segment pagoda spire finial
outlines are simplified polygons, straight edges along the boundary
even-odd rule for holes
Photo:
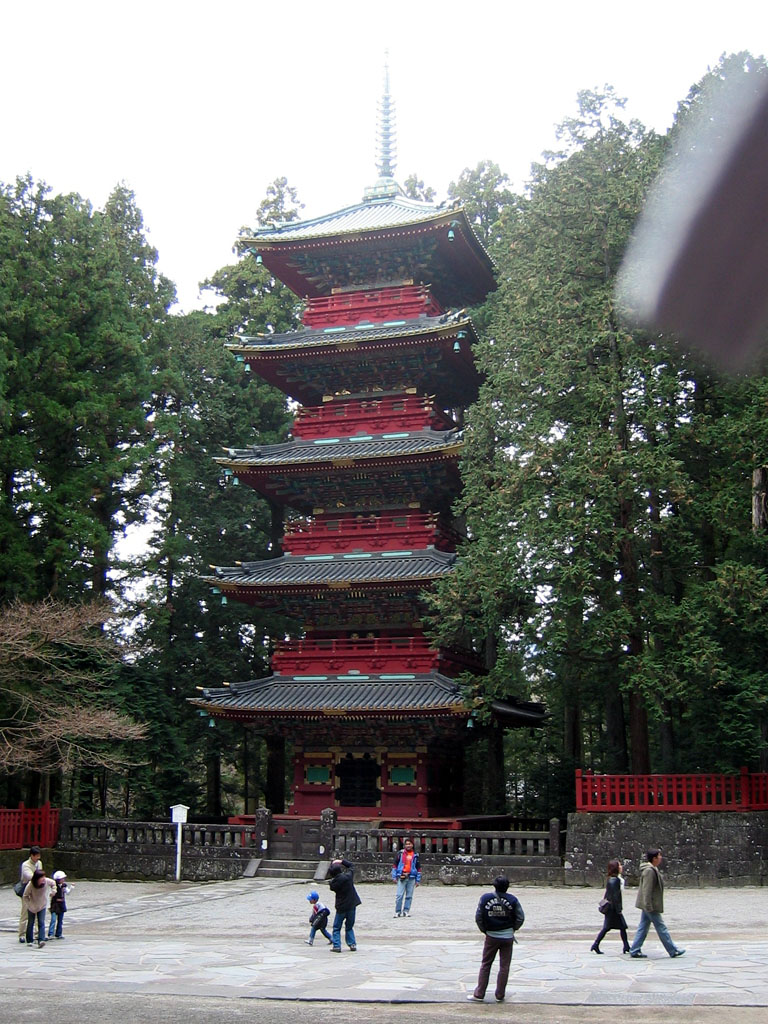
[[[394,178],[396,158],[395,105],[390,93],[388,54],[388,50],[385,54],[384,79],[384,90],[382,98],[379,103],[378,114],[378,170],[381,178]]]
[[[377,131],[377,159],[376,164],[379,176],[378,180],[374,186],[365,189],[364,200],[390,197],[400,194],[401,190],[394,177],[396,161],[395,103],[390,94],[389,65],[389,53],[385,50],[384,81],[383,95],[378,104]]]

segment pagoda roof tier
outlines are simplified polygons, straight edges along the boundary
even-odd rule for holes
[[[472,709],[465,703],[459,685],[453,680],[436,672],[424,674],[347,675],[270,677],[213,688],[204,688],[200,697],[189,699],[191,703],[213,716],[250,721],[311,720],[337,719],[352,720],[375,717],[393,720],[444,717],[469,717]],[[499,703],[500,716],[506,725],[539,726],[546,715],[541,704],[509,701]]]
[[[394,431],[379,435],[360,435],[344,438],[298,439],[282,444],[228,450],[229,455],[215,459],[226,473],[280,504],[308,512],[317,506],[328,507],[350,505],[363,508],[381,507],[382,495],[405,506],[428,498],[431,505],[450,502],[458,491],[458,461],[462,448],[461,432],[457,430],[439,431],[425,429],[418,431]]]
[[[442,316],[324,328],[305,328],[286,333],[237,338],[225,346],[261,377],[286,394],[307,406],[319,405],[326,395],[347,393],[358,394],[407,390],[436,396],[437,404],[443,408],[466,407],[476,399],[481,378],[475,366],[471,349],[478,339],[472,320],[462,312]]]
[[[262,561],[245,562],[233,567],[214,567],[215,576],[203,578],[225,594],[247,601],[253,597],[276,598],[287,592],[298,592],[317,596],[334,589],[362,591],[379,590],[401,593],[405,590],[418,591],[452,570],[457,557],[454,553],[441,551],[431,547],[423,550],[405,551],[363,552],[296,556],[289,555]]]
[[[243,237],[238,241],[257,255],[270,272],[299,296],[311,298],[329,294],[335,289],[354,289],[389,286],[404,283],[429,285],[442,306],[479,304],[496,286],[492,260],[476,235],[462,207],[456,203],[433,205],[398,195],[391,195],[378,199],[372,199],[314,219],[290,222]]]
[[[304,676],[274,676],[219,688],[203,689],[201,698],[193,698],[191,702],[214,714],[243,718],[277,717],[320,718],[327,716],[343,716],[347,718],[376,715],[391,718],[456,715],[469,716],[470,710],[463,701],[459,685],[453,680],[436,672],[425,674],[408,674]]]

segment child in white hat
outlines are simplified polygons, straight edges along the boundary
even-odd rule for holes
[[[50,908],[50,922],[48,932],[49,940],[55,935],[55,939],[64,939],[62,932],[64,914],[67,910],[66,897],[73,887],[68,884],[66,874],[62,871],[55,871],[53,877],[56,887],[51,897]]]

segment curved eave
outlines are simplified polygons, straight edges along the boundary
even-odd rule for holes
[[[328,721],[343,718],[345,722],[358,721],[374,718],[390,721],[410,721],[416,718],[430,719],[441,718],[469,718],[470,711],[462,705],[454,709],[437,708],[433,709],[405,710],[366,708],[348,708],[341,710],[304,711],[287,709],[277,712],[241,710],[224,711],[220,707],[208,705],[202,700],[191,699],[193,703],[213,717],[244,721],[285,719],[315,721]]]
[[[399,196],[357,203],[318,217],[300,221],[290,221],[276,227],[263,230],[240,238],[241,244],[258,246],[260,253],[268,247],[285,246],[320,240],[329,241],[342,238],[369,237],[372,233],[402,230],[418,225],[433,224],[438,225],[461,215],[469,227],[463,208],[456,204],[450,206],[429,204]]]
[[[532,702],[519,702],[492,701],[491,708],[494,718],[504,725],[537,727],[543,725],[548,717],[546,709],[544,705]]]
[[[433,549],[406,553],[390,552],[380,553],[361,552],[350,555],[308,556],[289,556],[257,562],[248,562],[232,567],[215,567],[214,577],[203,577],[204,581],[217,588],[224,594],[242,598],[255,591],[261,594],[308,593],[323,593],[331,589],[363,589],[412,590],[429,584],[452,571],[456,560],[456,554]]]
[[[464,444],[454,431],[446,432],[453,436],[445,440],[436,432],[412,433],[408,438],[389,438],[385,435],[368,437],[364,440],[356,440],[352,437],[335,440],[323,439],[319,442],[295,441],[287,444],[248,449],[233,449],[229,455],[214,458],[216,463],[241,475],[266,469],[299,472],[307,470],[329,472],[342,468],[373,469],[384,464],[390,469],[399,462],[407,464],[458,460]]]
[[[469,332],[469,345],[476,343],[478,338],[473,322],[469,317],[447,323],[440,323],[441,318],[426,318],[422,320],[406,321],[401,324],[355,325],[336,328],[314,329],[307,328],[275,335],[247,336],[226,343],[225,347],[234,354],[254,359],[268,358],[281,353],[289,352],[293,355],[320,350],[344,352],[353,347],[361,350],[386,348],[400,348],[438,340],[453,342],[461,331]]]
[[[482,301],[496,286],[493,261],[460,207],[420,217],[410,217],[391,223],[364,223],[364,215],[377,205],[373,203],[340,211],[341,215],[293,225],[280,229],[240,238],[237,243],[258,253],[263,265],[297,295],[310,298],[328,294],[339,282],[329,277],[320,261],[314,274],[301,267],[298,261],[335,253],[353,253],[357,249],[377,249],[382,253],[405,240],[409,246],[420,237],[436,235],[435,261],[431,264],[433,274],[439,263],[450,268],[455,281],[461,281],[462,301],[468,305]],[[434,279],[421,282],[435,284]]]
[[[347,720],[375,717],[397,720],[420,718],[469,718],[470,710],[463,702],[458,685],[452,680],[437,673],[402,678],[372,675],[323,677],[277,676],[235,684],[227,688],[203,689],[201,697],[191,698],[189,702],[213,716],[248,719],[275,719],[296,718],[320,721],[343,718]]]

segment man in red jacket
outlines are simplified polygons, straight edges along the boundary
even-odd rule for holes
[[[394,917],[410,917],[410,910],[415,886],[421,882],[421,874],[418,854],[414,850],[412,839],[404,839],[403,849],[393,864],[392,873],[392,879],[397,882]]]

